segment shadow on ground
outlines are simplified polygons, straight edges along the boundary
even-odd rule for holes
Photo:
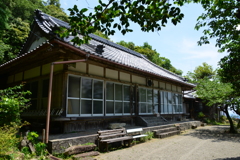
[[[228,158],[224,158],[214,159],[215,160],[240,160],[240,157],[232,157]]]
[[[201,127],[196,129],[192,132],[188,133],[186,133],[182,136],[191,136],[196,137],[200,139],[212,139],[213,142],[226,141],[231,141],[233,142],[240,143],[240,134],[235,134],[227,133],[229,129],[229,126],[207,126],[205,127]],[[238,156],[239,160],[240,160],[240,159]]]

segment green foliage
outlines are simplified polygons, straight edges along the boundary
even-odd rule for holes
[[[219,119],[220,122],[222,123],[226,123],[227,121],[227,117],[223,115],[221,115]]]
[[[39,156],[43,156],[44,154],[44,156],[48,154],[48,153],[46,149],[47,145],[46,144],[42,142],[37,142],[39,143],[34,144],[34,146],[36,150],[36,155]]]
[[[27,136],[27,139],[33,143],[37,143],[37,138],[40,136],[35,132],[29,132]]]
[[[148,131],[144,134],[147,134],[146,138],[149,140],[151,140],[153,138],[154,134],[153,132],[149,131]]]
[[[18,144],[20,141],[20,139],[16,137],[16,133],[17,133],[19,128],[16,124],[12,123],[10,124],[12,125],[5,125],[1,127],[0,128],[0,155],[6,155],[10,154],[15,151],[17,150]]]
[[[218,47],[220,52],[226,51],[230,54],[221,59],[220,64],[221,69],[219,71],[219,75],[221,76],[221,80],[226,83],[231,83],[236,95],[237,94],[240,95],[240,90],[239,92],[240,84],[240,64],[239,60],[240,56],[240,38],[239,40],[240,30],[235,29],[239,26],[240,22],[239,18],[236,16],[236,12],[239,12],[240,1],[234,0],[223,0],[219,1],[213,0],[207,1],[200,1],[205,11],[206,12],[198,17],[198,21],[195,27],[198,30],[203,28],[203,35],[200,39],[198,43],[199,45],[206,44],[210,43],[209,39],[216,38],[216,47]]]
[[[48,153],[46,149],[47,145],[45,143],[39,142],[38,137],[40,136],[35,132],[29,132],[27,136],[27,139],[31,142],[32,142],[35,148],[36,152],[35,154],[38,156],[44,156],[48,154]],[[27,151],[26,152],[27,154]]]
[[[149,131],[148,130],[145,134],[148,136],[144,137],[143,136],[143,141],[145,141],[153,139],[153,132]]]
[[[28,148],[30,147],[26,147],[26,146],[22,148],[21,151],[23,153],[25,154],[23,155],[30,155],[31,153],[30,149]]]
[[[56,7],[58,6],[52,5],[47,5],[45,8],[45,13],[46,13],[54,17],[66,22],[69,22],[68,16],[64,11],[63,13],[63,9]]]
[[[203,62],[202,66],[200,66],[196,67],[194,71],[192,72],[188,72],[186,76],[185,76],[190,82],[194,83],[198,83],[198,81],[205,78],[209,79],[214,78],[212,77],[216,75],[216,71],[213,70],[212,66],[209,65],[205,62]]]
[[[25,96],[31,93],[28,91],[22,91],[22,89],[23,85],[19,85],[11,88],[3,89],[5,90],[0,90],[0,126],[6,125],[7,124],[11,124],[9,123],[14,122],[18,124],[21,124],[20,115],[21,112],[29,106],[28,101],[29,103],[29,99],[26,99]]]
[[[201,80],[200,81],[199,79],[198,84],[195,89],[196,89],[196,93],[198,97],[202,99],[206,102],[208,106],[217,105],[222,105],[230,103],[229,101],[228,101],[233,92],[232,85],[227,83],[224,83],[220,82],[219,78],[215,78],[211,80],[210,80],[206,78]]]
[[[135,0],[131,1],[127,0],[122,0],[118,1],[114,0],[110,0],[105,3],[99,0],[99,5],[95,6],[93,12],[88,12],[88,9],[86,8],[79,10],[75,4],[73,8],[69,8],[70,14],[70,23],[71,29],[58,32],[62,37],[68,36],[70,34],[76,37],[71,41],[79,45],[86,43],[90,40],[89,34],[97,31],[98,30],[102,32],[107,36],[115,34],[115,30],[119,30],[124,36],[125,33],[134,31],[130,27],[130,21],[131,21],[139,25],[142,31],[147,32],[152,31],[152,32],[161,30],[161,28],[166,26],[168,19],[175,25],[181,21],[184,15],[181,12],[180,7],[178,6],[182,4],[177,2],[164,1],[142,0]],[[80,33],[83,37],[83,39],[77,37]]]
[[[68,22],[68,17],[60,7],[59,0],[50,0],[46,3],[42,0],[5,0],[0,2],[0,65],[16,57],[21,49],[23,44],[28,36],[30,29],[30,24],[33,19],[34,10],[39,9],[48,14],[64,21]]]
[[[110,38],[106,35],[102,33],[103,32],[96,30],[98,31],[94,32],[94,34],[105,39],[110,40]]]
[[[18,147],[19,147],[19,143],[21,139],[17,134],[20,128],[24,126],[30,124],[27,122],[25,122],[20,125],[16,123],[12,122],[8,125],[0,126],[0,159],[5,159],[14,160],[18,157],[20,156],[18,152],[19,152]]]
[[[203,112],[199,112],[198,114],[198,118],[202,119],[203,117],[204,119],[205,115]]]

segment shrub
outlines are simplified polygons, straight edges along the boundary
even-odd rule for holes
[[[36,155],[39,156],[47,155],[48,151],[47,153],[46,147],[47,147],[45,143],[39,142],[38,139],[39,135],[35,132],[29,132],[27,136],[27,139],[31,142],[32,142],[34,146],[36,151]]]
[[[14,151],[18,150],[17,148],[20,141],[20,139],[16,137],[16,133],[18,132],[19,127],[15,124],[12,123],[11,125],[5,125],[2,127],[0,127],[0,155],[7,155],[13,152]]]
[[[205,115],[203,112],[199,112],[198,114],[198,118],[201,119],[202,119],[206,116]]]
[[[220,122],[222,123],[226,123],[228,120],[226,116],[222,115],[221,115],[219,119]]]
[[[0,90],[0,126],[8,125],[12,122],[14,122],[19,125],[21,124],[20,115],[21,112],[29,106],[28,101],[29,103],[29,99],[26,99],[25,96],[32,93],[29,91],[22,91],[22,89],[23,85],[19,85],[11,88],[3,89],[5,90]]]
[[[149,131],[148,131],[144,134],[148,134],[147,135],[145,138],[144,136],[145,140],[151,140],[153,137],[153,132]]]

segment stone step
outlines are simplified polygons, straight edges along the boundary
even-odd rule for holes
[[[166,132],[162,133],[153,135],[157,138],[164,138],[169,137],[175,135],[180,134],[180,131],[178,130],[174,131]]]
[[[166,128],[155,130],[152,131],[155,132],[157,134],[168,132],[175,131],[178,129],[175,127],[168,127],[170,128]]]

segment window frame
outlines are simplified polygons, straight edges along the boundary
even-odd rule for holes
[[[66,102],[66,117],[88,117],[99,116],[103,116],[104,114],[104,82],[103,80],[87,77],[75,75],[70,74],[68,75],[67,84]],[[79,93],[79,97],[69,97],[69,77],[74,77],[79,78],[79,88],[80,86]],[[83,79],[90,79],[91,81],[91,98],[83,98],[82,95],[82,88],[83,90],[82,83]],[[69,114],[68,111],[69,100],[72,100],[70,99],[75,100],[79,100],[79,113],[77,114]],[[95,99],[94,96],[94,81],[101,81],[102,83],[102,99]],[[91,101],[91,113],[89,114],[82,114],[82,104],[84,100],[87,101]],[[101,101],[102,103],[102,113],[100,114],[94,114],[94,102],[97,101]]]
[[[139,88],[139,99],[138,104],[139,112],[138,110],[140,116],[141,115],[150,115],[154,114],[153,111],[154,110],[153,107],[154,102],[153,104],[153,97],[154,99],[153,94],[153,90],[152,88],[140,87]],[[144,101],[141,101],[141,97],[140,92],[141,94],[140,90],[142,89],[145,89],[145,97],[146,95],[145,99],[145,103]],[[146,110],[146,112],[141,112],[141,104],[145,104]],[[148,91],[151,91],[152,99],[151,97],[151,101],[149,104],[148,97]],[[153,112],[149,113],[151,112],[148,112],[148,105],[151,105],[152,109],[150,110]]]
[[[108,116],[118,116],[127,115],[131,115],[131,85],[127,84],[119,83],[110,81],[106,81],[105,84],[106,87],[105,92],[105,115]],[[113,84],[113,99],[106,99],[108,98],[107,95],[107,83],[109,83]],[[122,99],[120,100],[121,99],[116,99],[116,85],[121,85],[121,93],[122,95],[121,94]],[[123,98],[125,97],[124,94],[125,94],[124,90],[124,86],[128,86],[129,88],[129,99],[128,101]],[[112,102],[113,104],[113,113],[107,113],[107,102]],[[122,103],[121,108],[122,106],[122,113],[116,113],[116,103]],[[124,111],[125,105],[123,104],[128,103],[129,103],[129,113],[125,113]]]

